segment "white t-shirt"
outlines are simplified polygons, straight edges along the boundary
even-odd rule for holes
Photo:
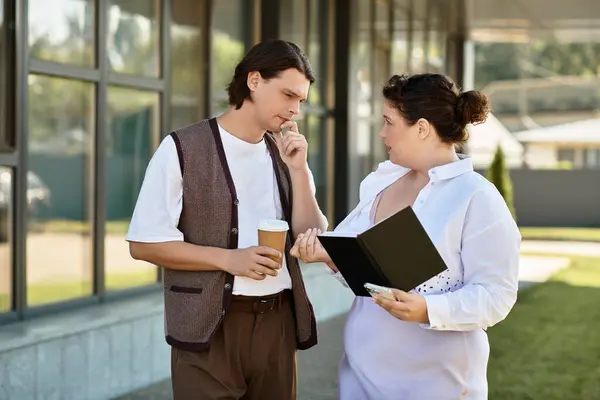
[[[253,145],[234,136],[219,126],[220,133],[228,164],[236,190],[238,201],[238,248],[245,248],[258,245],[257,225],[260,219],[283,219],[282,207],[271,157],[265,140]],[[174,241],[183,241],[183,233],[177,228],[182,208],[183,185],[181,172],[175,144],[171,137],[167,136],[162,142],[149,163],[133,214],[127,236],[128,241],[152,243]],[[268,276],[263,280],[259,281],[244,277],[235,277],[233,295],[259,296],[270,295],[291,287],[291,279],[284,259],[283,266],[276,277]],[[311,185],[315,194],[314,180],[311,172],[310,179]]]

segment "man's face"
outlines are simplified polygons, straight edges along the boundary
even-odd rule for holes
[[[310,82],[303,73],[294,68],[290,68],[281,72],[280,75],[269,80],[264,80],[258,72],[250,73],[248,79],[248,83],[256,112],[258,122],[263,129],[275,132],[279,132],[283,123],[298,115],[300,104],[306,101],[310,86]]]

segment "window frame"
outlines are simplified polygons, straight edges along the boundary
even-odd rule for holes
[[[158,292],[162,286],[162,275],[160,268],[156,266],[156,281],[148,285],[107,292],[105,282],[105,263],[106,184],[107,89],[110,85],[155,92],[159,98],[160,114],[158,134],[152,132],[151,145],[153,151],[157,148],[162,136],[169,129],[170,67],[169,63],[171,0],[160,0],[159,31],[159,77],[132,76],[111,71],[106,58],[106,45],[109,3],[101,0],[94,0],[95,65],[91,66],[79,66],[34,59],[29,57],[28,28],[29,1],[4,0],[6,25],[11,27],[13,34],[8,36],[10,43],[2,49],[11,54],[10,70],[7,74],[13,84],[13,108],[7,110],[8,116],[6,121],[0,121],[0,165],[13,168],[12,269],[12,311],[0,313],[0,325],[30,318],[135,296],[143,293]],[[91,180],[92,192],[92,214],[93,288],[92,295],[68,300],[28,307],[27,302],[27,261],[26,257],[27,225],[27,198],[26,194],[28,163],[28,79],[31,74],[92,82],[95,88],[94,131]],[[5,132],[13,133],[13,146],[4,146]]]

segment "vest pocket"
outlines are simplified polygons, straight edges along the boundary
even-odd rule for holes
[[[207,296],[211,293],[207,290],[202,293],[198,293],[203,289],[186,286],[167,286],[165,293],[165,316],[167,331],[167,335],[176,341],[188,344],[198,344],[206,342],[210,336],[210,332],[205,325],[205,321],[211,313],[207,308],[211,304]]]
[[[197,294],[201,294],[203,292],[203,288],[190,287],[173,285],[168,289],[172,292],[177,293]]]

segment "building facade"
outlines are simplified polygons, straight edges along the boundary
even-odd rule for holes
[[[169,350],[164,342],[160,269],[130,258],[125,234],[148,162],[163,137],[174,129],[220,113],[228,107],[225,88],[237,63],[248,49],[263,39],[280,38],[296,42],[310,58],[317,79],[301,112],[299,128],[309,141],[309,162],[315,178],[318,202],[333,226],[358,202],[359,183],[387,155],[377,136],[381,123],[381,87],[392,74],[431,72],[448,74],[463,87],[487,91],[503,135],[496,135],[494,144],[480,144],[488,153],[512,131],[599,117],[600,98],[597,90],[600,34],[600,11],[595,0],[509,2],[501,4],[490,0],[0,0],[0,399],[108,399],[169,377]],[[346,311],[352,297],[318,268],[304,266],[304,274],[319,322]],[[530,196],[523,190],[516,207],[533,197],[556,199],[547,214],[556,215],[567,205],[560,195]],[[597,197],[590,196],[588,209],[596,208]],[[528,171],[527,182],[536,180],[536,171]],[[583,214],[561,222],[583,221]],[[530,221],[543,221],[546,216],[535,214]],[[550,182],[554,171],[542,171]]]
[[[228,107],[225,88],[238,61],[251,46],[266,38],[280,38],[296,42],[309,57],[317,78],[298,124],[309,141],[309,162],[316,181],[318,201],[333,225],[358,201],[358,183],[386,155],[377,137],[381,119],[381,86],[392,73],[411,73],[429,70],[459,75],[461,60],[459,1],[428,0],[0,0],[0,399],[59,398],[111,398],[169,376],[169,354],[162,335],[161,275],[158,267],[130,259],[125,234],[147,165],[161,138],[176,128],[220,113]],[[306,268],[305,274],[320,321],[346,308],[350,300],[326,285],[337,286],[315,269]]]

